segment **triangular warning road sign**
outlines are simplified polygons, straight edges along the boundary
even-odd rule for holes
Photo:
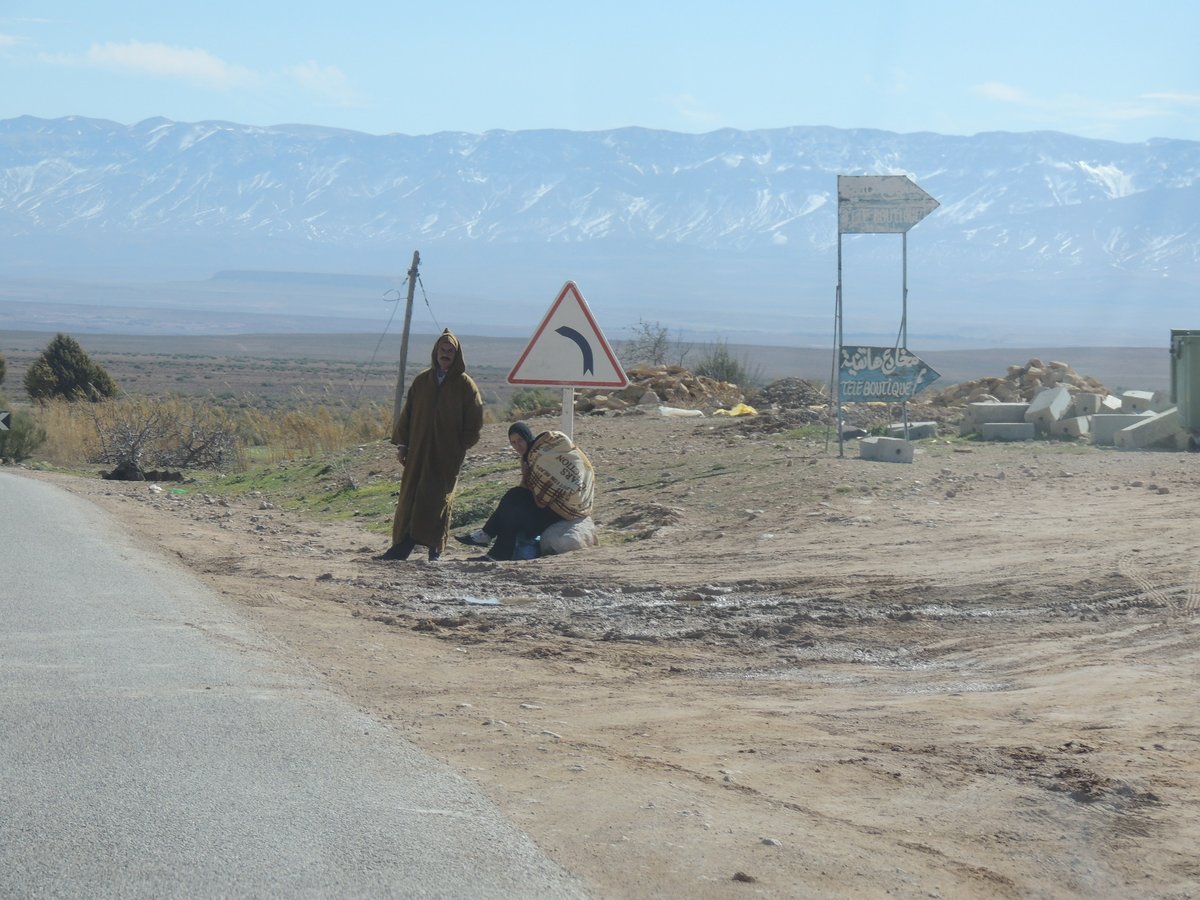
[[[510,384],[603,387],[621,388],[628,385],[628,379],[614,353],[608,344],[574,282],[567,281],[507,378]]]

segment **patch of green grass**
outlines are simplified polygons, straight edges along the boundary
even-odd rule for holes
[[[850,494],[857,493],[863,490],[863,487],[858,485],[847,485],[843,484],[835,486],[835,492],[839,494]]]
[[[325,521],[354,519],[361,522],[366,530],[378,533],[387,531],[395,508],[395,495],[399,484],[389,479],[374,479],[360,485],[352,485],[338,462],[320,459],[307,462],[254,466],[242,472],[223,476],[213,473],[198,473],[192,489],[220,496],[239,497],[257,493],[281,508],[299,511]]]
[[[305,511],[319,518],[330,520],[344,520],[353,519],[390,521],[395,509],[398,484],[389,480],[376,480],[363,485],[351,487],[343,483],[322,485],[320,489],[297,497],[284,506]]]
[[[482,524],[492,512],[505,492],[515,484],[499,484],[492,481],[464,486],[461,483],[455,496],[451,516],[451,529],[457,529],[478,523]]]
[[[476,481],[493,476],[498,476],[512,478],[515,484],[520,470],[515,457],[512,462],[491,463],[474,467],[468,470],[464,469],[462,476],[463,480]]]
[[[366,530],[375,533],[386,533],[390,527],[399,488],[399,480],[373,477],[362,484],[351,483],[345,460],[336,456],[268,464],[260,454],[259,461],[243,471],[231,474],[198,473],[191,489],[220,496],[237,497],[259,494],[280,508],[294,510],[323,521],[353,520]],[[451,527],[455,529],[482,522],[491,514],[503,493],[517,482],[517,469],[512,460],[481,465],[462,474],[453,504]]]
[[[636,542],[647,539],[653,536],[656,530],[652,528],[645,528],[635,531],[623,531],[619,532],[607,531],[600,536],[600,544],[606,546],[619,546]]]
[[[935,439],[919,441],[919,446],[932,456],[948,455],[978,443],[973,435],[961,436],[954,434],[940,435]]]
[[[1067,455],[1078,455],[1096,452],[1094,445],[1079,442],[1077,438],[1066,436],[1061,436],[1049,441],[1054,451],[1060,453]]]
[[[209,491],[217,495],[238,496],[257,491],[281,500],[306,493],[318,478],[333,472],[335,466],[324,460],[316,460],[303,463],[290,462],[285,464],[252,466],[244,471],[224,476],[205,476],[203,482]]]

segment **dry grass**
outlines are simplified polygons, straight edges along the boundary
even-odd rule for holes
[[[237,432],[244,446],[264,448],[267,460],[273,462],[296,457],[309,457],[354,445],[379,441],[388,437],[391,419],[391,410],[378,403],[368,402],[355,407],[311,405],[282,411],[246,409],[237,413]]]
[[[391,411],[379,403],[365,403],[352,408],[340,403],[333,406],[311,405],[283,410],[249,408],[228,411],[193,398],[125,397],[97,403],[74,403],[58,400],[33,407],[31,411],[47,433],[47,439],[35,457],[57,466],[72,468],[103,461],[105,445],[116,430],[166,414],[189,427],[224,428],[235,436],[236,464],[243,465],[252,453],[257,458],[270,462],[309,457],[387,438]],[[161,451],[165,442],[183,440],[184,434],[169,434],[150,444],[150,450]]]
[[[68,402],[60,399],[35,406],[30,410],[46,431],[47,439],[37,452],[37,458],[61,467],[76,467],[93,461],[100,453],[100,440],[92,417],[94,410],[86,409],[93,404]]]

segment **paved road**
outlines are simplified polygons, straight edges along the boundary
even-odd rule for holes
[[[0,472],[0,897],[581,897],[585,893],[469,784],[336,695],[183,569],[137,549],[112,521],[89,503],[43,483]]]

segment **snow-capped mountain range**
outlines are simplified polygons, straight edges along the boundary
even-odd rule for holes
[[[129,305],[275,311],[287,294],[290,314],[367,319],[375,315],[383,286],[401,287],[414,249],[422,254],[422,285],[438,323],[528,334],[567,278],[576,281],[597,314],[617,331],[642,319],[692,333],[799,342],[829,333],[838,278],[837,175],[906,174],[941,205],[903,239],[895,235],[844,235],[840,241],[846,333],[871,336],[896,330],[907,275],[909,334],[945,342],[1165,343],[1169,328],[1200,327],[1200,142],[1166,140],[1124,145],[1055,133],[993,133],[964,137],[811,127],[695,135],[631,128],[600,132],[540,131],[377,136],[305,125],[254,127],[221,122],[179,123],[157,118],[131,126],[77,117],[52,120],[25,117],[0,121],[0,280],[9,282],[0,298],[19,302],[51,283],[73,287],[55,299],[79,303],[120,294]]]

